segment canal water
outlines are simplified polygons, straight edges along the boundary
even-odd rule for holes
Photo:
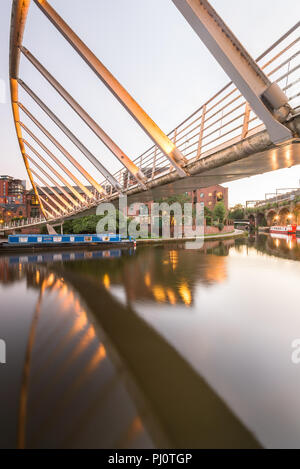
[[[279,448],[300,447],[300,364],[294,359],[292,342],[300,337],[299,290],[300,271],[300,239],[261,235],[255,238],[208,242],[198,251],[185,249],[185,245],[169,244],[127,250],[72,252],[0,257],[0,337],[3,362],[0,366],[0,447],[39,448],[254,448],[258,447]]]

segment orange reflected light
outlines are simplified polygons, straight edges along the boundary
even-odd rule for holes
[[[110,278],[108,274],[105,274],[103,278],[103,284],[106,289],[109,290],[110,286]]]
[[[58,293],[59,298],[61,298],[67,295],[69,292],[68,286],[65,284],[61,284],[60,282],[59,291],[59,295]]]
[[[84,334],[80,341],[73,350],[71,354],[71,355],[67,361],[68,364],[72,363],[80,356],[93,340],[94,339],[96,334],[94,328],[91,324],[88,329]],[[70,337],[72,337],[72,331],[71,330]]]
[[[149,288],[151,285],[151,278],[149,273],[146,273],[144,279],[145,285]]]
[[[55,278],[54,274],[51,274],[47,277],[46,282],[46,288],[51,287],[53,285]]]
[[[152,292],[153,290],[153,294],[157,302],[165,302],[166,300],[166,296],[164,291],[162,287],[158,286],[154,286]]]
[[[275,151],[274,151],[272,155],[272,169],[274,170],[278,169],[277,155]]]
[[[84,329],[88,323],[88,321],[87,316],[85,311],[81,311],[76,319],[75,318],[74,324],[70,333],[71,337]]]
[[[40,272],[38,271],[36,271],[36,283],[39,284],[40,282]]]
[[[103,345],[101,344],[100,344],[96,352],[92,358],[89,364],[88,363],[87,374],[88,374],[92,373],[98,365],[106,356],[106,351]]]
[[[65,310],[69,308],[74,305],[74,293],[71,291],[69,291],[65,296],[64,300],[63,298],[62,306]]]
[[[170,289],[167,289],[167,296],[170,304],[174,305],[175,303],[176,305],[176,296],[174,292]]]
[[[189,288],[187,284],[188,283],[184,283],[180,285],[179,290],[180,296],[181,296],[183,300],[186,305],[190,305],[192,301],[192,296]]]
[[[173,271],[174,270],[175,270],[178,264],[178,252],[174,250],[169,252],[169,256]]]

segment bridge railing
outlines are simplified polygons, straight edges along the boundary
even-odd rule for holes
[[[8,223],[4,223],[1,227],[0,225],[0,230],[7,230],[21,228],[28,226],[37,225],[37,224],[46,223],[47,220],[43,217],[38,217],[32,218],[34,217],[30,217],[26,219],[15,220]]]
[[[203,158],[221,149],[238,142],[251,135],[264,129],[264,125],[249,107],[237,88],[230,82],[175,128],[167,134],[183,154],[188,162]],[[272,81],[276,81],[289,98],[289,105],[294,109],[300,106],[300,94],[299,86],[300,80],[299,39],[299,23],[277,41],[256,60]],[[157,146],[153,145],[133,161],[151,181],[174,169],[165,155]],[[114,174],[116,178],[125,190],[133,187],[137,184],[128,174],[127,170],[122,168]],[[103,180],[102,185],[109,186],[108,180]]]

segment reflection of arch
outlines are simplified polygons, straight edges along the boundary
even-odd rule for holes
[[[45,281],[43,281],[40,291],[33,318],[30,330],[26,351],[25,361],[24,365],[22,381],[20,393],[19,413],[18,428],[18,449],[25,449],[26,440],[25,433],[27,417],[27,408],[28,398],[29,382],[30,372],[32,357],[32,352],[35,340],[37,325],[39,319],[43,294],[45,290]]]
[[[250,432],[236,417],[208,384],[180,354],[175,348],[171,345],[129,306],[125,309],[113,296],[110,291],[104,290],[101,297],[103,308],[99,308],[99,302],[97,295],[91,294],[95,288],[95,283],[86,278],[71,275],[70,280],[75,289],[87,304],[90,311],[96,312],[95,318],[101,322],[101,328],[110,339],[116,351],[132,372],[152,408],[156,410],[159,421],[163,421],[163,427],[167,435],[171,435],[171,441],[172,447],[200,447],[211,447],[211,440],[220,448],[244,447],[251,448],[259,446]],[[224,425],[229,428],[231,432],[224,432]],[[112,315],[105,314],[106,310],[113,311]],[[208,425],[207,422],[213,421],[214,425]]]
[[[132,398],[138,390],[130,383],[129,387],[135,391],[128,394],[124,383],[129,381],[127,370],[114,353],[115,364],[109,358],[104,366],[111,368],[104,382],[99,372],[101,364],[107,357],[106,350],[109,345],[108,340],[99,329],[100,335],[83,304],[74,290],[60,275],[42,270],[28,269],[27,281],[32,286],[40,288],[40,293],[31,326],[25,360],[20,400],[18,448],[39,448],[48,445],[67,447],[97,446],[103,437],[99,426],[93,438],[86,441],[82,427],[92,437],[93,421],[96,415],[100,423],[102,419],[107,395],[116,393],[118,400],[111,412],[111,420],[119,416],[121,408],[131,408],[122,425],[124,429],[123,435],[115,444],[120,446],[135,445],[135,441],[145,430],[146,436],[146,445],[148,445],[148,431],[144,426],[144,421],[153,426],[155,434],[159,434],[164,441],[163,446],[170,445],[156,420],[153,424],[151,414],[142,395],[136,396],[137,406]],[[46,318],[53,315],[51,309],[43,308],[45,290],[59,305],[55,324],[51,324],[45,335]],[[105,436],[113,443],[117,435],[113,429],[104,428]],[[72,427],[68,421],[69,413],[68,402],[72,402]],[[81,407],[82,401],[88,403]],[[55,431],[59,424],[59,432]],[[88,381],[91,386],[85,386]]]
[[[53,273],[30,271],[29,277],[32,285],[41,287],[40,297],[33,320],[27,354],[25,380],[23,385],[24,399],[20,410],[26,413],[20,419],[19,447],[37,448],[48,443],[49,437],[54,438],[55,426],[65,410],[69,411],[68,403],[73,402],[72,425],[68,422],[59,429],[57,440],[64,448],[81,444],[82,428],[88,436],[92,432],[88,425],[96,420],[99,422],[96,440],[88,440],[90,445],[101,439],[102,429],[106,439],[110,437],[116,447],[133,446],[144,430],[155,446],[171,447],[202,446],[208,447],[213,440],[220,447],[258,448],[259,444],[244,425],[224,402],[183,357],[152,327],[136,314],[130,305],[125,305],[115,298],[109,289],[101,289],[103,308],[99,308],[99,303],[96,295],[91,295],[99,281],[96,270],[90,279],[75,275],[66,268]],[[70,311],[70,316],[62,315],[55,328],[39,339],[38,329],[43,294],[47,289],[47,294],[53,291]],[[132,408],[122,425],[125,431],[121,439],[113,441],[115,434],[112,428],[108,429],[101,422],[103,415],[107,416],[106,403],[112,394],[120,396],[120,408]],[[111,352],[114,374],[106,371],[108,379],[102,384],[101,374],[95,372],[100,360],[106,356],[104,346]],[[78,366],[78,372],[64,373],[75,360],[82,356],[84,351],[84,367]],[[62,394],[56,399],[55,385],[62,376],[67,376]],[[87,378],[91,379],[92,372],[95,380],[86,387],[83,396],[79,391]],[[121,414],[117,406],[108,413],[114,417]],[[27,445],[25,431],[27,406],[28,406]],[[91,324],[89,311],[95,313]],[[62,322],[68,317],[68,322],[62,329]],[[112,312],[109,318],[104,312],[108,310]],[[64,332],[57,336],[57,327]],[[207,425],[208,420],[213,420],[214,425]],[[224,432],[224,424],[231,432]],[[82,309],[85,302],[89,309]],[[55,347],[47,346],[54,341]],[[98,345],[98,334],[102,342]],[[37,423],[34,415],[39,415]],[[105,363],[108,368],[110,359]],[[127,385],[130,390],[127,396]],[[183,404],[178,408],[179,401]]]
[[[268,226],[271,226],[277,224],[278,221],[277,216],[278,218],[277,211],[275,209],[271,209],[266,212],[266,218]]]

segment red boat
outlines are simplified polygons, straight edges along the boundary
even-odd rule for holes
[[[296,234],[297,225],[295,224],[289,224],[291,225],[283,226],[274,226],[270,227],[270,233],[290,235]]]

